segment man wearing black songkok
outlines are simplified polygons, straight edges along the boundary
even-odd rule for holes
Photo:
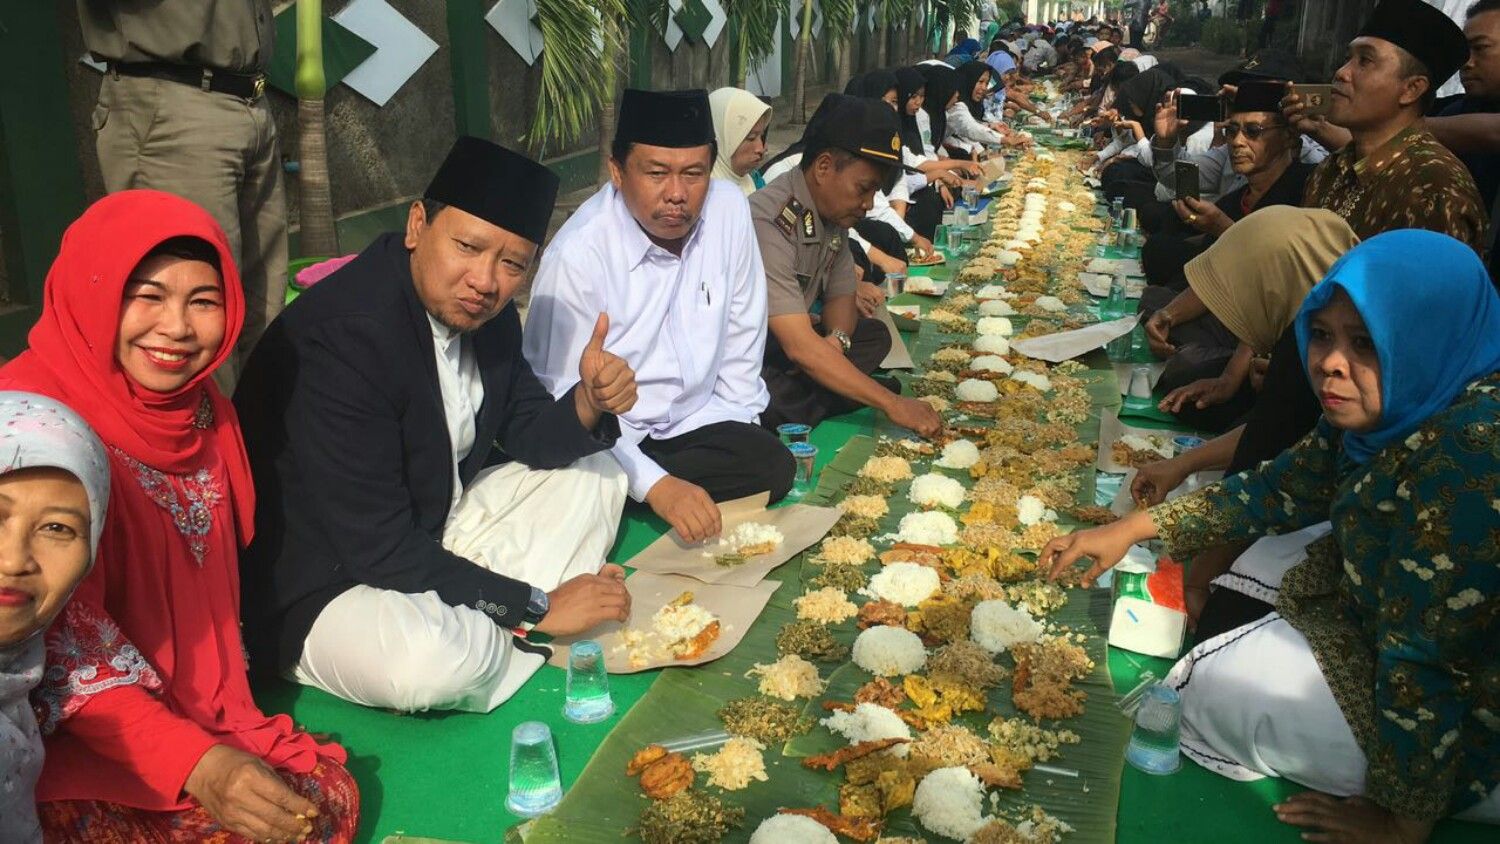
[[[608,317],[599,313],[592,339],[573,362],[581,382],[554,400],[523,358],[520,320],[511,298],[528,277],[553,210],[559,179],[538,163],[478,138],[459,138],[420,201],[412,203],[404,232],[386,234],[283,311],[254,350],[235,395],[258,492],[255,535],[241,561],[246,640],[254,669],[283,675],[359,704],[408,711],[450,708],[486,712],[502,703],[542,664],[544,651],[511,633],[525,623],[550,634],[574,634],[629,615],[621,568],[605,564],[626,491],[624,475],[606,452],[620,434],[617,420],[635,401],[634,373],[624,361],[603,349]]]
[[[1397,228],[1424,228],[1453,236],[1483,254],[1488,219],[1473,180],[1464,165],[1428,131],[1422,117],[1434,101],[1437,88],[1467,61],[1469,50],[1463,31],[1444,13],[1421,0],[1382,0],[1349,46],[1349,60],[1335,73],[1330,111],[1326,120],[1305,118],[1305,105],[1298,96],[1286,102],[1286,118],[1298,128],[1338,152],[1322,163],[1309,180],[1304,205],[1331,209],[1342,216],[1362,239]]]

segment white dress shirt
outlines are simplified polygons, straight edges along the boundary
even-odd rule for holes
[[[464,342],[463,334],[450,329],[428,314],[433,336],[438,380],[453,457],[452,514],[463,491],[459,481],[458,466],[470,453],[475,443],[477,414],[483,403],[484,391],[471,342]]]
[[[643,438],[668,439],[726,420],[754,424],[770,400],[761,374],[768,323],[766,281],[746,197],[730,182],[713,179],[699,221],[684,243],[681,258],[651,242],[612,185],[606,185],[575,212],[550,243],[533,285],[523,349],[537,376],[553,396],[561,396],[578,381],[578,359],[591,336],[599,313],[608,313],[610,324],[604,348],[627,361],[636,375],[637,403],[620,421],[621,435],[611,451],[627,475],[631,497],[640,502],[666,472],[639,449]]]

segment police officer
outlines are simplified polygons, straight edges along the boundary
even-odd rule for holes
[[[892,110],[880,101],[829,94],[805,132],[802,162],[750,197],[751,213],[767,279],[769,327],[762,375],[772,398],[760,421],[769,428],[788,421],[815,425],[824,418],[866,406],[878,408],[895,422],[928,437],[941,429],[940,416],[926,402],[906,397],[870,376],[890,349],[890,335],[881,322],[860,317],[855,300],[857,275],[848,243],[848,229],[871,209],[876,190],[889,190],[902,169],[898,118]]]

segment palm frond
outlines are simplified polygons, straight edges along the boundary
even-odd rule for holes
[[[613,62],[622,49],[622,26],[605,26],[605,17],[616,23],[625,19],[627,11],[623,0],[536,0],[538,25],[542,33],[543,42],[541,86],[531,125],[526,137],[527,143],[542,154],[551,142],[563,147],[579,139],[586,128],[591,128],[603,100],[614,96],[612,75],[598,73],[598,56]]]
[[[832,44],[841,44],[850,37],[852,25],[856,16],[859,12],[855,0],[820,0],[819,4],[823,17],[823,31]]]
[[[740,52],[738,71],[742,73],[744,69],[755,65],[772,54],[780,37],[780,29],[783,20],[790,12],[790,0],[720,0],[732,26],[737,28],[738,47]]]

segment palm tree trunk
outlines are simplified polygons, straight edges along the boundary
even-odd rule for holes
[[[889,65],[889,51],[890,29],[889,25],[883,18],[877,29],[877,37],[878,41],[877,48],[877,66],[881,67],[885,67]]]
[[[793,126],[806,123],[806,80],[811,38],[812,38],[813,0],[803,0],[794,69],[792,114],[790,122]]]
[[[849,35],[837,46],[836,61],[836,81],[845,82],[851,78],[852,68],[853,36]]]
[[[300,217],[301,251],[304,256],[331,257],[339,253],[331,196],[331,188],[327,164],[325,107],[326,81],[323,64],[321,32],[321,0],[297,0],[297,54],[295,82],[298,98],[298,151],[300,166],[298,181]]]
[[[616,123],[616,98],[618,94],[618,81],[626,53],[621,48],[622,40],[620,22],[607,15],[601,15],[601,26],[604,30],[605,55],[602,62],[606,94],[600,104],[597,144],[598,156],[598,169],[596,183],[600,185],[611,178],[608,164]]]

